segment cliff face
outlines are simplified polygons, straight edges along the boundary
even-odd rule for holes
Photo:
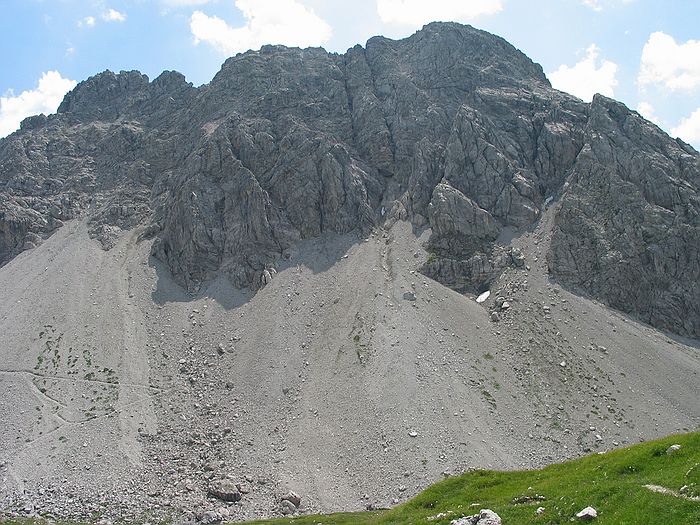
[[[222,273],[238,287],[259,287],[265,274],[301,240],[318,236],[368,230],[395,220],[410,220],[416,228],[431,227],[430,257],[422,271],[457,290],[478,291],[488,286],[506,266],[523,264],[517,252],[498,241],[537,222],[546,205],[558,206],[548,260],[550,273],[562,283],[589,294],[658,327],[700,338],[700,155],[617,102],[598,96],[591,105],[551,88],[540,67],[502,39],[465,25],[436,23],[399,42],[377,36],[343,54],[270,46],[228,59],[210,84],[194,89],[179,73],[167,72],[151,82],[138,72],[102,73],[83,82],[67,95],[56,116],[27,118],[20,131],[0,141],[0,263],[37,244],[68,219],[88,215],[92,234],[109,249],[117,231],[143,225],[145,235],[156,237],[152,254],[167,265],[177,282],[191,290]]]
[[[590,118],[585,128],[585,143],[562,191],[562,202],[556,218],[552,246],[548,258],[550,273],[562,282],[582,289],[618,309],[632,314],[652,325],[695,337],[700,335],[700,197],[700,157],[690,146],[669,139],[665,133],[615,101],[597,95],[591,105]]]

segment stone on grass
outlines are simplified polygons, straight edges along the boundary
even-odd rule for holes
[[[595,519],[598,517],[597,512],[594,508],[589,506],[585,508],[576,514],[576,518],[580,520],[587,521]]]
[[[666,451],[667,456],[668,455],[672,455],[673,454],[682,448],[680,444],[673,444],[675,445],[671,445]]]
[[[464,517],[451,521],[451,525],[503,525],[500,516],[490,509],[482,509],[479,514]]]

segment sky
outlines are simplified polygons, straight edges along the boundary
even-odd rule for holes
[[[670,133],[700,148],[700,0],[243,0],[2,0],[0,9],[0,84],[0,138],[16,130],[23,118],[34,114],[55,112],[64,95],[80,81],[107,69],[114,71],[138,69],[153,79],[164,70],[178,70],[197,87],[210,81],[227,57],[269,43],[303,47],[320,46],[339,54],[379,33],[393,39],[408,36],[433,20],[465,22],[502,36],[541,65],[554,86],[589,101],[596,92],[618,99]]]

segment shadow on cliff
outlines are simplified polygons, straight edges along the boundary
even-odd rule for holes
[[[235,287],[223,272],[214,279],[204,283],[198,292],[189,292],[175,281],[168,267],[152,255],[149,258],[149,264],[156,272],[157,284],[151,295],[153,302],[160,306],[168,303],[195,301],[206,297],[214,300],[227,310],[234,309],[244,305],[254,298],[258,290],[257,288],[240,289]],[[358,232],[345,234],[325,233],[318,237],[304,240],[286,252],[287,258],[279,257],[274,266],[277,271],[276,279],[288,272],[306,269],[315,274],[324,273],[346,256],[353,246],[367,239]]]
[[[191,302],[207,297],[212,299],[228,310],[237,308],[247,303],[256,293],[251,290],[237,290],[224,276],[219,276],[215,279],[204,284],[198,292],[189,292],[179,284],[175,282],[170,271],[162,262],[151,255],[149,259],[149,265],[156,270],[157,284],[151,295],[153,302],[159,306],[175,302]]]

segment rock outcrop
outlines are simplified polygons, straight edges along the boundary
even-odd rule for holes
[[[549,260],[550,272],[562,282],[583,290],[617,308],[653,325],[678,333],[697,337],[700,333],[700,196],[700,158],[697,152],[683,142],[671,140],[659,129],[619,103],[597,95],[590,107],[591,116],[585,130],[585,143],[569,176],[556,221]]]
[[[621,104],[598,95],[590,105],[552,88],[540,67],[501,38],[455,23],[432,23],[407,39],[395,41],[378,36],[340,56],[317,48],[303,50],[272,45],[229,58],[210,84],[195,88],[179,73],[167,72],[152,81],[138,72],[102,73],[81,83],[65,97],[56,115],[27,118],[21,130],[0,141],[0,264],[38,244],[66,221],[79,216],[89,216],[91,234],[108,250],[120,231],[140,226],[143,237],[154,237],[152,254],[167,266],[178,283],[192,291],[222,273],[238,287],[261,287],[268,280],[266,275],[299,241],[325,234],[363,233],[394,220],[410,220],[416,228],[431,227],[426,274],[460,291],[482,292],[509,265],[523,265],[521,257],[498,239],[538,222],[549,200],[557,206],[549,263],[550,273],[562,283],[661,328],[692,337],[700,337],[700,200],[700,156],[688,145],[675,140]]]

